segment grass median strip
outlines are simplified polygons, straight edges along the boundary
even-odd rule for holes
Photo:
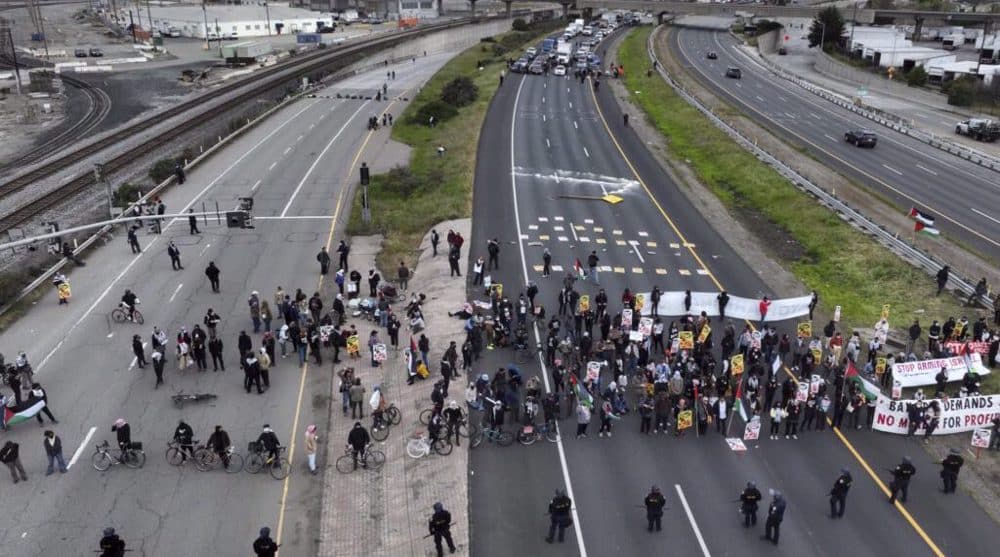
[[[699,179],[735,214],[745,214],[765,219],[767,227],[772,227],[777,237],[797,246],[790,250],[770,245],[769,250],[807,286],[818,291],[829,315],[836,304],[842,306],[843,328],[872,327],[880,316],[883,304],[891,305],[890,321],[897,329],[907,327],[914,318],[920,318],[925,330],[933,318],[943,322],[948,316],[968,315],[972,322],[975,309],[962,307],[952,296],[935,296],[936,287],[932,277],[905,262],[819,204],[740,146],[672,90],[655,72],[649,77],[644,70],[650,66],[646,47],[651,28],[632,31],[622,42],[617,58],[628,68],[634,69],[626,75],[625,82],[632,101],[640,107],[657,130],[665,135],[671,158],[688,161]]]
[[[384,248],[377,259],[378,266],[388,272],[402,260],[411,266],[416,262],[416,249],[421,239],[430,227],[441,221],[470,216],[473,184],[480,130],[491,99],[498,86],[501,70],[506,70],[507,57],[516,58],[523,49],[538,41],[554,27],[552,21],[529,31],[512,31],[471,47],[452,59],[433,76],[393,126],[392,137],[412,147],[410,166],[396,168],[387,173],[372,176],[369,191],[372,208],[372,223],[362,223],[361,196],[355,195],[347,232],[352,235],[379,233],[385,236]],[[454,89],[444,96],[461,103],[468,99],[469,83],[478,91],[470,103],[458,107],[442,100],[442,91],[447,87]],[[436,126],[428,126],[430,115],[435,115]],[[455,87],[455,78],[468,78]]]

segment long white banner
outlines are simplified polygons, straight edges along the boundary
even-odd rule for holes
[[[772,300],[766,317],[768,323],[808,315],[811,296]],[[725,316],[730,317],[757,321],[761,320],[759,308],[760,299],[754,299],[735,296],[731,296],[725,308]],[[690,314],[697,316],[703,311],[709,316],[719,316],[718,292],[691,292]],[[658,316],[682,316],[687,314],[684,304],[685,293],[680,291],[662,292],[658,307]],[[651,315],[650,292],[642,292],[645,302],[642,309],[642,315]]]
[[[904,387],[930,385],[936,383],[935,378],[942,368],[946,369],[949,382],[961,380],[970,368],[981,375],[989,374],[990,370],[982,365],[980,353],[972,353],[965,356],[896,363],[892,364],[892,377]]]
[[[934,399],[940,406],[942,411],[938,427],[932,434],[941,435],[971,431],[975,429],[989,427],[994,417],[1000,414],[1000,395],[981,395],[961,398],[953,398],[945,400]],[[907,411],[907,404],[913,404],[915,400],[892,400],[887,397],[880,395],[877,403],[873,426],[875,430],[891,433],[906,434],[909,426],[909,419]],[[918,429],[917,432],[923,433],[923,429]],[[929,404],[932,400],[926,400]]]

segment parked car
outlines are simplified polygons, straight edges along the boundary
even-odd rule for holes
[[[558,65],[553,69],[553,74],[557,76],[565,76],[566,74],[566,67],[562,65]]]
[[[92,57],[101,57],[103,56],[103,52],[98,48],[93,48],[89,49],[89,55]]]
[[[715,51],[709,51],[707,54],[707,59],[714,60],[715,60],[719,57]]]
[[[170,27],[167,31],[166,35],[172,38],[177,38],[182,36],[181,29],[180,29],[176,27]]]
[[[867,130],[852,130],[845,133],[845,141],[853,144],[858,147],[868,147],[875,148],[877,141],[877,137],[874,132]]]
[[[88,56],[87,50],[85,49],[75,49],[74,53],[76,58],[84,58]]]
[[[526,55],[530,58],[535,58],[537,54],[537,49],[533,47],[529,47],[526,51]]]
[[[726,71],[726,77],[737,79],[741,79],[741,69],[734,67],[729,67]]]

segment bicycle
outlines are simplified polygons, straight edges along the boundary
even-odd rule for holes
[[[239,472],[243,469],[244,463],[243,457],[230,446],[226,450],[229,463],[227,467],[221,456],[211,449],[205,446],[201,446],[195,450],[194,457],[195,466],[200,471],[204,472],[209,471],[221,465],[227,473],[234,474]]]
[[[174,440],[168,442],[168,447],[165,454],[166,459],[168,463],[174,466],[179,466],[188,460],[194,460],[196,452],[205,447],[196,440],[192,441],[191,445],[192,449],[190,454],[185,457],[185,452],[180,442]]]
[[[477,433],[477,427],[473,424],[469,423],[469,416],[466,410],[461,410],[462,416],[458,426],[458,435],[464,438],[469,438]],[[419,416],[419,420],[422,425],[429,425],[434,412],[433,408],[423,410]],[[446,423],[444,427],[448,427]]]
[[[251,442],[248,449],[249,453],[245,467],[246,471],[251,474],[258,474],[266,465],[271,476],[277,480],[283,480],[289,475],[291,468],[290,462],[284,455],[287,449],[283,446],[279,447],[278,456],[275,457],[269,454],[265,457],[265,448],[256,442]]]
[[[390,404],[384,411],[381,419],[370,429],[371,437],[378,441],[383,441],[388,438],[390,427],[393,425],[398,425],[401,421],[401,412],[394,404]]]
[[[133,309],[132,313],[132,317],[130,320],[128,306],[123,302],[111,312],[111,319],[117,323],[132,322],[140,325],[144,323],[144,319],[141,313],[138,309]]]
[[[97,445],[94,455],[92,457],[92,464],[95,469],[102,472],[107,470],[114,465],[121,464],[134,469],[142,468],[146,459],[141,443],[131,443],[129,448],[125,449],[121,458],[117,457],[111,453],[110,444],[105,440]]]
[[[439,455],[446,456],[450,454],[453,450],[453,445],[449,439],[443,438],[438,438],[431,441],[429,435],[421,430],[418,430],[406,446],[407,453],[411,458],[418,459],[429,454],[432,450]]]
[[[377,471],[384,465],[385,459],[384,453],[376,449],[373,449],[370,443],[356,460],[361,463],[362,468]],[[343,474],[347,474],[353,472],[356,468],[353,447],[347,446],[345,454],[338,458],[336,462],[337,471]]]
[[[517,441],[523,445],[531,445],[544,436],[550,442],[557,442],[559,439],[559,434],[554,422],[546,422],[539,426],[530,425],[524,426],[517,434]]]
[[[530,348],[530,346],[527,342],[522,345],[514,344],[514,357],[516,362],[523,365],[529,363],[535,356],[537,354],[541,353],[541,348],[535,349]]]
[[[477,432],[476,435],[469,439],[472,447],[477,447],[485,440],[496,443],[501,446],[510,446],[514,440],[514,435],[510,432],[490,426],[484,425],[482,429]]]

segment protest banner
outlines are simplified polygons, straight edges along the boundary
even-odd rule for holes
[[[387,348],[384,343],[381,343],[373,345],[373,359],[377,362],[383,362],[387,360]]]
[[[692,427],[693,423],[693,413],[690,409],[679,412],[677,416],[678,429],[683,430]]]
[[[977,352],[968,355],[909,362],[897,362],[892,365],[892,375],[895,380],[900,382],[903,387],[910,387],[936,384],[935,376],[945,367],[948,382],[961,380],[970,369],[982,375],[990,374],[990,370],[982,365],[981,356]]]
[[[971,442],[971,446],[978,448],[988,448],[991,438],[992,433],[991,429],[985,428],[978,428],[973,431]]]
[[[759,439],[760,425],[760,420],[757,415],[746,424],[743,439],[746,441],[757,440]]]
[[[653,319],[649,317],[641,317],[639,323],[638,330],[641,335],[646,336],[650,336],[652,333]]]
[[[681,331],[678,336],[679,340],[679,350],[692,350],[694,347],[694,343],[693,332],[689,331]]]
[[[731,358],[731,367],[733,375],[741,375],[744,371],[744,358],[742,354],[738,354]]]
[[[803,382],[799,382],[796,394],[796,400],[800,402],[805,402],[808,398],[809,393],[810,385]]]
[[[657,315],[664,316],[700,315],[702,311],[709,317],[719,316],[718,298],[719,292],[691,292],[690,310],[685,309],[685,291],[680,291],[662,292],[657,308]],[[775,322],[809,315],[809,305],[813,296],[806,296],[771,300],[767,316],[767,322]],[[725,309],[726,317],[739,320],[748,319],[755,321],[760,319],[759,306],[760,298],[747,298],[731,295]],[[652,314],[651,304],[643,303],[641,309],[637,304],[635,309],[645,315]],[[644,303],[649,300],[649,292],[636,293],[637,298],[642,295]]]
[[[968,342],[966,343],[953,341],[949,341],[944,343],[945,350],[957,355],[962,355],[967,351],[965,346],[968,346],[968,350],[979,354],[983,356],[989,355],[990,343],[986,342]]]
[[[797,324],[797,336],[800,338],[808,338],[812,337],[812,326],[811,322],[801,322]]]
[[[737,452],[746,452],[747,448],[741,439],[737,438],[726,438],[727,444],[732,451]]]
[[[925,400],[928,404],[936,402],[942,411],[938,427],[934,430],[933,435],[942,435],[966,432],[989,427],[994,417],[1000,415],[1000,395],[979,395],[957,398]],[[909,423],[907,405],[915,403],[915,400],[892,400],[880,394],[877,402],[873,426],[874,430],[906,435]],[[922,428],[916,431],[922,433]]]
[[[621,327],[627,330],[631,329],[633,320],[633,312],[630,308],[626,308],[622,310]]]
[[[589,295],[581,295],[578,301],[577,313],[584,313],[590,310],[590,302]]]
[[[596,381],[599,377],[601,366],[601,362],[597,361],[589,361],[587,364],[587,379],[592,381]]]
[[[706,323],[702,328],[699,334],[698,338],[698,342],[701,344],[705,343],[711,333],[711,327]]]

